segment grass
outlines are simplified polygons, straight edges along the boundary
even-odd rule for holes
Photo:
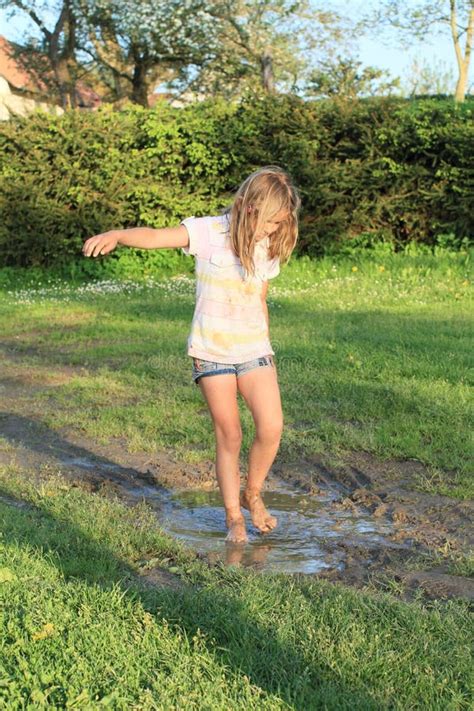
[[[403,604],[384,594],[362,593],[303,576],[267,575],[220,565],[209,568],[184,547],[162,533],[145,502],[129,508],[116,499],[89,493],[69,484],[59,473],[36,477],[8,466],[0,469],[0,513],[3,533],[0,548],[0,596],[2,633],[0,637],[0,704],[7,709],[46,708],[189,709],[339,709],[364,710],[423,708],[435,710],[472,708],[472,619],[464,603]],[[177,588],[146,588],[137,574],[144,561],[150,557],[163,567],[177,571],[181,585]]]
[[[472,447],[469,423],[473,420],[470,378],[472,371],[472,288],[470,282],[472,253],[436,248],[435,254],[413,245],[404,253],[370,251],[340,258],[293,260],[269,286],[271,340],[276,356],[285,420],[280,455],[286,459],[316,452],[342,459],[348,450],[366,450],[381,458],[396,457],[419,460],[427,464],[427,474],[412,482],[418,489],[460,498],[472,498],[474,487],[471,475]],[[61,385],[42,394],[45,423],[53,427],[73,426],[104,442],[115,436],[125,437],[131,452],[173,448],[185,461],[196,462],[214,457],[214,432],[198,389],[191,383],[190,360],[186,353],[186,340],[193,311],[194,280],[185,274],[168,279],[118,282],[108,280],[79,285],[52,281],[46,274],[42,282],[13,290],[4,278],[0,301],[4,345],[16,351],[34,372],[65,364],[77,366],[77,374]],[[253,435],[252,417],[240,401],[244,435],[242,455],[245,460]]]
[[[313,709],[340,710],[425,709],[445,711],[473,708],[472,617],[463,601],[404,603],[383,592],[354,590],[302,575],[259,575],[247,569],[205,565],[191,550],[164,534],[145,502],[130,508],[116,499],[85,491],[64,479],[58,471],[36,472],[0,464],[0,708],[143,709]],[[422,490],[465,499],[471,495],[469,426],[471,410],[469,383],[471,318],[470,254],[439,249],[435,256],[412,246],[406,254],[368,253],[348,257],[290,263],[270,286],[269,301],[272,343],[275,350],[286,424],[279,456],[292,457],[320,451],[337,458],[350,449],[364,449],[383,457],[417,458],[428,464],[428,474],[411,483]],[[32,394],[39,419],[51,428],[75,427],[95,441],[120,436],[132,452],[174,449],[183,460],[196,461],[214,456],[213,430],[199,391],[192,383],[185,344],[193,308],[194,281],[186,275],[164,280],[121,283],[109,281],[80,285],[54,281],[45,273],[42,285],[21,275],[0,272],[0,312],[6,372],[29,384],[55,383]],[[147,587],[139,573],[154,566],[174,574],[175,586]],[[253,434],[251,417],[241,403],[245,456]],[[461,558],[454,572],[466,574],[473,563]],[[64,378],[57,377],[64,366],[73,366]],[[5,439],[0,448],[10,452],[14,446]]]

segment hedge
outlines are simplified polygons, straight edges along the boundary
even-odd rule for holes
[[[95,112],[70,111],[56,118],[42,112],[0,124],[0,266],[51,266],[77,260],[86,237],[110,229],[144,225],[157,227],[177,224],[185,216],[212,214],[228,203],[234,190],[250,171],[269,163],[279,164],[291,173],[303,197],[297,253],[317,256],[365,233],[401,246],[410,240],[434,245],[439,235],[451,234],[456,240],[471,236],[474,230],[472,148],[474,144],[473,101],[457,106],[446,100],[404,100],[396,97],[339,102],[335,100],[310,101],[287,95],[242,101],[234,105],[220,99],[208,100],[179,109],[158,103],[153,110],[131,105],[117,112],[106,106]],[[165,250],[161,257],[163,264],[181,258],[175,250]]]

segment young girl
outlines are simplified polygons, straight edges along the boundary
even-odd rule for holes
[[[226,512],[227,541],[244,544],[248,539],[241,507],[249,509],[254,526],[263,534],[275,528],[278,520],[267,511],[261,497],[261,490],[279,447],[283,424],[283,416],[274,355],[269,338],[269,323],[266,299],[268,280],[278,275],[281,262],[288,261],[298,238],[298,211],[302,201],[289,175],[278,166],[270,165],[257,170],[247,177],[236,192],[232,205],[216,216],[188,217],[176,227],[159,229],[137,228],[107,232],[87,239],[83,247],[84,255],[93,257],[110,252],[119,244],[137,248],[181,248],[183,252],[196,257],[196,301],[186,353],[192,358],[192,379],[200,388],[211,414],[216,438],[216,473]],[[242,436],[237,397],[239,391],[250,410],[256,427],[256,434],[250,450],[246,488],[240,496],[239,456]]]

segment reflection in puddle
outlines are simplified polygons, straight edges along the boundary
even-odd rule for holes
[[[275,572],[289,572],[316,573],[325,569],[343,569],[348,546],[355,544],[366,546],[379,545],[394,546],[386,537],[393,532],[393,526],[389,520],[342,509],[334,503],[340,499],[339,494],[329,490],[323,494],[309,495],[281,480],[271,490],[264,493],[265,504],[272,514],[278,518],[278,527],[270,533],[262,535],[253,527],[249,512],[244,511],[250,543],[243,545],[225,543],[226,532],[222,500],[219,492],[189,491],[171,493],[166,495],[150,487],[141,488],[140,493],[156,512],[160,525],[164,530],[214,561],[220,560],[228,564],[237,564]]]

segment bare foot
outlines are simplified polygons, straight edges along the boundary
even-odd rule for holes
[[[244,543],[248,542],[245,520],[241,513],[240,516],[232,516],[226,515],[226,524],[228,529],[228,533],[226,537],[226,541],[233,543]]]
[[[240,500],[241,506],[242,506],[250,511],[252,521],[255,526],[260,532],[265,533],[274,529],[277,524],[277,519],[269,513],[264,504],[259,492],[245,490],[241,495]]]

